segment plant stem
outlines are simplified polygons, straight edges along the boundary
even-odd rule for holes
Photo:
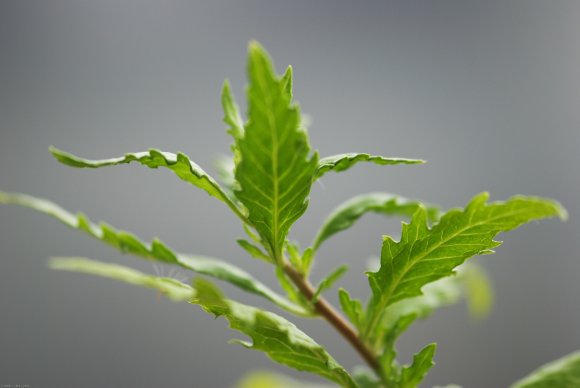
[[[320,296],[314,306],[317,312],[322,316],[349,342],[376,373],[381,376],[379,364],[375,355],[362,341],[356,331],[342,315],[324,298]],[[283,270],[307,299],[311,300],[316,290],[310,282],[300,273],[288,263],[283,263]]]

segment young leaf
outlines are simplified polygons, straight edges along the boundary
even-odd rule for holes
[[[74,257],[68,258],[53,258],[48,262],[51,269],[85,273],[117,280],[130,284],[142,286],[149,288],[156,289],[161,292],[167,297],[175,301],[183,301],[190,300],[194,295],[193,288],[172,278],[151,276],[127,267],[115,264],[105,263],[84,258]]]
[[[152,149],[146,152],[132,153],[128,153],[121,157],[98,160],[94,160],[84,159],[50,146],[50,151],[57,160],[62,163],[77,168],[97,168],[137,162],[150,168],[164,167],[170,169],[181,179],[205,191],[210,195],[218,199],[228,205],[233,212],[245,222],[246,218],[244,214],[245,210],[239,207],[217,182],[195,163],[188,158],[184,153],[178,153],[177,155]]]
[[[400,387],[405,388],[417,387],[434,364],[432,360],[434,356],[436,348],[436,344],[433,343],[428,345],[418,353],[414,355],[412,364],[408,366],[403,367],[402,371]]]
[[[243,123],[239,109],[232,94],[230,87],[229,81],[227,80],[223,84],[221,100],[224,113],[223,121],[229,126],[228,131],[234,138],[241,138],[244,132]]]
[[[261,251],[261,249],[248,241],[243,239],[238,239],[237,242],[243,249],[253,257],[267,262],[271,262],[271,258]]]
[[[281,308],[299,315],[306,316],[311,315],[308,311],[292,303],[281,296],[243,270],[233,265],[214,258],[203,257],[176,253],[157,238],[150,244],[146,244],[133,235],[124,231],[120,231],[105,224],[95,225],[83,214],[75,215],[65,210],[56,204],[49,201],[22,194],[11,194],[0,191],[0,203],[24,206],[51,216],[68,226],[86,233],[95,238],[125,253],[129,253],[140,257],[177,265],[189,270],[228,282],[244,290],[266,298]]]
[[[576,387],[580,387],[580,350],[542,366],[525,378],[513,384],[510,388],[531,388]]]
[[[388,215],[399,215],[411,217],[420,205],[421,207],[421,202],[404,198],[396,195],[385,193],[370,193],[357,196],[347,201],[335,209],[331,214],[324,222],[317,235],[312,246],[315,251],[319,248],[321,244],[335,234],[340,232],[352,226],[360,217],[369,212],[378,213]],[[427,206],[428,217],[430,221],[435,221],[438,217],[439,210],[433,206]]]
[[[199,304],[204,310],[217,316],[224,316],[230,323],[230,327],[249,336],[253,342],[248,342],[239,340],[235,341],[248,348],[264,352],[274,361],[298,370],[317,374],[344,387],[357,387],[345,369],[341,366],[318,344],[294,325],[285,319],[275,314],[225,299],[219,290],[209,282],[200,279],[195,283],[196,295],[194,303]]]
[[[318,164],[315,178],[318,179],[326,173],[330,171],[339,172],[347,170],[359,162],[371,162],[375,164],[382,165],[409,164],[421,164],[426,162],[424,160],[399,158],[391,158],[363,153],[345,153],[322,158]]]
[[[431,230],[427,225],[427,215],[425,209],[419,208],[414,215],[410,224],[404,224],[400,243],[396,242],[389,237],[385,237],[381,254],[381,268],[376,272],[368,274],[372,293],[367,310],[367,327],[365,332],[367,336],[374,331],[386,307],[400,300],[419,295],[423,286],[438,279],[451,275],[454,268],[461,264],[470,257],[481,254],[491,253],[491,249],[502,243],[492,240],[499,233],[511,230],[527,222],[544,218],[558,216],[564,219],[567,213],[557,202],[534,197],[515,196],[507,201],[487,204],[488,194],[482,193],[474,198],[464,210],[452,210],[446,213]]]
[[[240,185],[240,189],[234,193],[249,211],[248,218],[260,235],[269,252],[277,261],[281,260],[282,251],[285,239],[292,224],[303,214],[307,207],[307,200],[318,160],[317,154],[312,155],[306,133],[300,129],[300,114],[297,106],[292,103],[287,89],[288,81],[280,78],[276,75],[269,56],[261,46],[254,42],[250,44],[248,71],[250,82],[248,90],[248,120],[243,137],[236,140],[236,146],[239,156],[236,167],[235,176]]]
[[[312,298],[312,302],[315,303],[320,295],[325,291],[331,288],[334,284],[337,281],[346,273],[348,269],[348,265],[342,265],[335,270],[324,278],[319,284]]]
[[[338,293],[339,297],[339,301],[341,308],[348,318],[351,323],[360,331],[364,325],[364,317],[362,305],[360,300],[351,298],[349,293],[344,289],[340,288]]]

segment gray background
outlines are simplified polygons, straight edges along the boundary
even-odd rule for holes
[[[222,125],[219,95],[223,79],[229,76],[239,101],[244,101],[245,49],[250,38],[260,40],[274,57],[280,71],[290,62],[295,68],[295,96],[311,119],[311,142],[324,155],[352,151],[428,159],[428,165],[385,167],[365,165],[339,175],[330,173],[311,193],[311,209],[292,231],[292,236],[307,243],[327,213],[350,196],[369,191],[389,191],[438,203],[447,208],[465,204],[473,194],[488,189],[497,200],[521,193],[554,197],[566,205],[571,215],[568,224],[551,220],[510,233],[498,254],[479,260],[490,270],[498,299],[491,317],[478,323],[469,318],[463,305],[440,311],[430,320],[414,327],[401,341],[401,356],[406,360],[429,341],[439,342],[436,364],[424,385],[456,383],[469,387],[503,387],[543,363],[580,348],[579,167],[580,157],[580,1],[434,1],[369,2],[325,1],[108,1],[1,1],[0,6],[0,188],[50,198],[69,209],[135,232],[146,240],[158,236],[176,249],[221,257],[246,267],[257,275],[271,279],[271,268],[248,258],[233,241],[244,232],[224,205],[178,180],[168,172],[130,166],[99,170],[75,170],[57,164],[46,151],[49,143],[87,157],[110,157],[154,147],[169,151],[184,151],[209,171],[217,154],[228,152],[230,141]],[[194,307],[157,300],[154,292],[83,275],[55,272],[46,268],[45,258],[56,255],[77,255],[123,263],[152,272],[152,265],[121,254],[46,217],[20,208],[0,207],[0,383],[50,387],[227,387],[251,368],[287,370],[272,364],[263,355],[226,343],[238,334]],[[314,273],[315,279],[345,261],[352,267],[341,284],[365,298],[368,286],[362,273],[367,257],[378,254],[381,234],[398,234],[398,222],[369,215],[352,230],[324,246]],[[297,320],[299,325],[325,346],[348,368],[361,361],[324,322]],[[224,286],[232,297],[258,305],[263,302]]]

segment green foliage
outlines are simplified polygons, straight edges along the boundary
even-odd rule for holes
[[[226,318],[232,328],[248,336],[250,341],[234,341],[249,348],[263,352],[274,361],[297,370],[313,373],[341,386],[365,388],[409,388],[418,386],[434,363],[436,344],[429,344],[417,353],[409,364],[401,363],[397,356],[397,340],[418,319],[425,319],[436,310],[466,298],[474,316],[483,317],[490,309],[493,295],[486,274],[478,267],[463,263],[471,257],[490,253],[501,244],[493,239],[497,234],[511,230],[531,221],[558,216],[565,220],[566,211],[555,201],[533,197],[516,196],[504,202],[487,203],[488,194],[479,194],[465,208],[446,211],[442,217],[436,207],[392,194],[374,193],[357,196],[337,208],[323,223],[311,246],[303,250],[288,238],[292,226],[307,209],[312,183],[330,171],[345,171],[361,161],[380,165],[421,164],[423,160],[394,158],[362,153],[347,153],[319,159],[317,152],[311,148],[299,108],[293,101],[293,74],[291,66],[281,75],[277,74],[268,54],[259,44],[252,42],[249,47],[247,96],[248,106],[246,122],[242,117],[228,82],[224,83],[221,99],[227,131],[232,136],[231,155],[223,157],[217,167],[222,186],[183,153],[175,154],[153,150],[102,160],[84,159],[51,147],[50,151],[61,163],[78,168],[96,168],[136,162],[151,168],[163,167],[171,170],[180,178],[225,203],[241,222],[248,239],[236,240],[246,254],[272,266],[280,287],[287,296],[282,296],[237,266],[214,258],[177,253],[157,239],[147,244],[130,233],[116,229],[104,223],[95,224],[82,214],[73,214],[49,201],[21,194],[0,193],[0,203],[24,206],[46,214],[119,250],[145,259],[177,266],[233,285],[246,292],[260,296],[293,315],[324,319],[342,334],[367,363],[368,369],[355,368],[351,375],[319,344],[286,319],[265,310],[228,299],[209,281],[199,278],[193,286],[171,278],[148,275],[116,264],[98,262],[82,258],[61,258],[50,260],[51,268],[101,276],[157,290],[170,299],[197,304],[208,313]],[[351,227],[368,212],[411,220],[403,225],[399,242],[389,236],[383,237],[380,265],[376,271],[367,273],[372,294],[365,305],[343,288],[338,289],[338,298],[344,317],[322,295],[340,282],[348,267],[341,263],[315,287],[310,283],[309,273],[321,245],[335,235]],[[577,353],[542,368],[513,387],[575,386],[579,384],[580,357]],[[260,373],[247,379],[241,386],[322,386]]]
[[[409,200],[397,195],[382,193],[370,193],[357,196],[349,200],[336,208],[324,222],[316,236],[312,246],[315,251],[320,247],[322,243],[334,235],[353,226],[353,224],[365,214],[371,212],[391,216],[399,215],[400,216],[411,217],[422,203],[418,201]],[[437,208],[433,206],[427,206],[428,220],[433,221],[437,219],[439,212]]]
[[[50,215],[70,227],[85,233],[123,252],[147,259],[174,265],[228,282],[248,292],[264,297],[282,308],[298,315],[306,316],[311,315],[308,311],[292,303],[275,292],[248,273],[235,265],[214,258],[177,253],[167,246],[160,239],[155,239],[149,244],[143,242],[131,233],[118,230],[111,226],[104,223],[98,225],[93,223],[82,213],[75,215],[69,212],[52,202],[22,194],[11,194],[0,191],[0,203],[20,205]]]
[[[264,352],[275,361],[301,371],[305,371],[317,374],[335,382],[345,387],[355,387],[354,382],[345,369],[341,366],[318,344],[294,325],[285,319],[275,314],[225,299],[219,291],[210,282],[199,280],[195,283],[196,293],[194,303],[199,304],[204,310],[217,316],[224,316],[230,323],[230,327],[247,335],[251,338],[252,342],[238,340],[234,341],[248,348]]]
[[[235,177],[241,187],[235,194],[249,211],[248,219],[256,229],[264,242],[268,252],[279,263],[282,259],[282,251],[285,239],[291,226],[305,211],[308,204],[307,199],[318,161],[317,153],[312,155],[306,132],[301,128],[301,121],[298,107],[293,104],[287,89],[288,80],[278,77],[266,52],[257,43],[251,43],[249,51],[248,73],[250,81],[248,91],[248,121],[245,126],[243,136],[235,136],[235,145],[240,157],[236,160]]]
[[[566,214],[563,208],[556,202],[533,197],[516,196],[505,202],[486,204],[489,194],[483,193],[476,196],[464,210],[455,209],[447,212],[433,228],[429,229],[427,223],[427,211],[421,207],[414,214],[410,224],[404,224],[400,241],[396,242],[389,236],[384,237],[381,253],[381,268],[376,272],[368,274],[372,295],[367,308],[367,326],[365,330],[365,337],[372,337],[384,311],[391,304],[403,299],[421,295],[421,288],[427,284],[443,277],[452,275],[454,269],[469,258],[477,255],[493,253],[492,249],[502,244],[492,239],[499,233],[511,230],[527,222],[544,218],[558,216],[564,219]]]
[[[359,162],[370,162],[379,165],[413,164],[421,164],[426,162],[423,160],[415,159],[393,158],[387,158],[382,156],[363,153],[346,153],[325,157],[319,161],[316,171],[316,179],[320,178],[326,173],[330,171],[339,172],[347,170]]]
[[[528,376],[512,385],[511,388],[555,388],[553,387],[571,388],[580,386],[580,352],[575,352],[541,367]]]

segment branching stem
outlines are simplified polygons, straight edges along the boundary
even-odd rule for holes
[[[373,370],[380,376],[380,367],[376,357],[372,350],[368,348],[360,338],[356,331],[342,315],[324,298],[320,296],[314,305],[317,312],[329,322],[356,350]],[[309,300],[311,300],[315,292],[313,285],[301,274],[289,264],[285,263],[283,267],[284,271],[305,297]]]

